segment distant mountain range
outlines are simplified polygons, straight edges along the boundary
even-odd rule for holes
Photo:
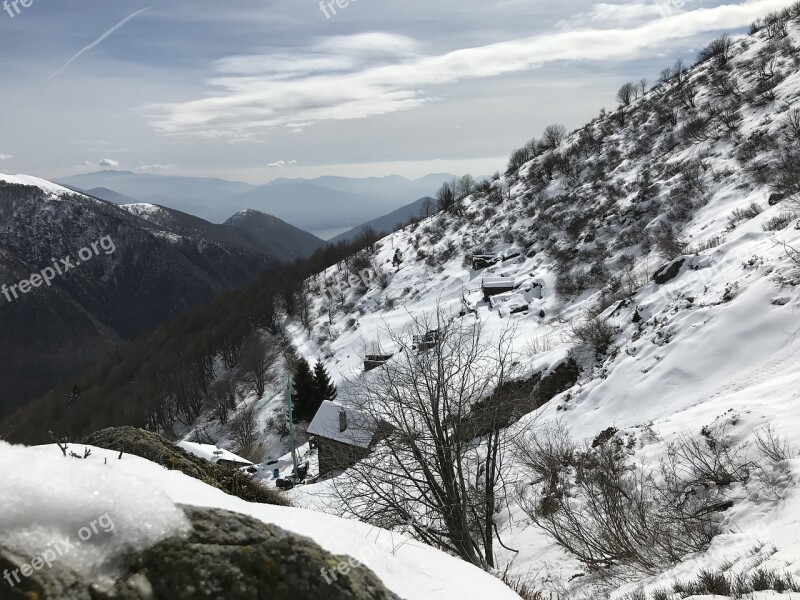
[[[267,184],[258,186],[219,179],[155,175],[109,170],[66,177],[58,182],[63,185],[118,204],[128,204],[140,202],[160,205],[194,215],[215,223],[223,223],[233,214],[246,209],[252,209],[273,215],[306,231],[317,231],[354,227],[406,206],[415,199],[433,195],[443,182],[454,178],[449,174],[433,174],[414,180],[395,175],[360,179],[328,176],[311,179],[293,179],[279,178]]]
[[[388,214],[364,223],[330,239],[328,243],[336,243],[340,241],[353,241],[366,226],[379,233],[381,232],[392,233],[400,229],[408,223],[411,218],[423,218],[431,215],[435,213],[436,199],[429,197],[424,197],[412,203],[402,207]]]
[[[0,415],[39,395],[109,352],[115,345],[134,338],[213,299],[223,292],[248,284],[270,267],[308,256],[326,243],[276,218],[253,211],[241,212],[220,226],[170,208],[146,204],[119,206],[32,177],[0,175],[0,284],[6,285],[0,298],[0,329],[3,341],[0,350]],[[34,276],[67,256],[79,266],[55,275],[49,285],[32,285]],[[78,251],[104,239],[113,252],[93,251],[90,259],[78,260]]]
[[[202,239],[253,253],[276,258],[280,262],[286,262],[300,258],[306,258],[318,249],[324,247],[326,242],[303,230],[295,227],[273,216],[249,209],[238,212],[222,224],[214,224],[195,216],[162,206],[137,203],[119,206],[128,212],[175,234],[196,239]]]

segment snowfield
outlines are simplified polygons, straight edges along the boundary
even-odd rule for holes
[[[769,107],[742,105],[741,139],[710,135],[706,141],[688,141],[656,154],[674,128],[658,129],[648,111],[674,84],[665,84],[631,105],[626,126],[609,125],[609,115],[568,136],[558,148],[567,152],[606,128],[602,149],[569,175],[557,172],[550,181],[535,182],[532,175],[547,159],[547,153],[491,184],[497,194],[474,194],[463,201],[462,215],[442,213],[380,240],[370,260],[384,281],[373,280],[367,288],[352,287],[332,306],[323,291],[346,276],[342,265],[334,266],[308,283],[312,320],[310,329],[294,318],[286,324],[298,353],[310,360],[321,357],[337,382],[341,403],[354,402],[353,390],[370,379],[362,364],[365,354],[395,353],[387,333],[408,330],[415,321],[440,309],[455,320],[476,320],[495,340],[508,326],[515,329],[515,347],[525,376],[555,367],[570,353],[582,366],[578,383],[515,426],[533,431],[560,422],[577,441],[588,442],[611,426],[635,440],[630,459],[638,464],[656,464],[666,454],[667,442],[710,428],[732,441],[749,442],[767,425],[795,446],[800,423],[797,405],[800,395],[800,276],[784,245],[800,248],[800,215],[791,200],[776,199],[768,182],[756,185],[737,158],[741,145],[766,131],[783,137],[783,119],[790,108],[800,108],[800,71],[786,56],[778,59],[785,77],[775,88],[776,100]],[[705,554],[691,556],[661,576],[617,585],[618,596],[644,586],[667,587],[675,580],[690,580],[702,570],[732,565],[730,573],[751,572],[757,564],[800,575],[800,507],[795,482],[800,464],[794,459],[777,491],[757,477],[737,492],[738,502],[723,515],[723,531]],[[558,595],[604,597],[610,588],[534,526],[512,497],[497,519],[503,543],[518,552],[498,549],[498,565],[512,564],[512,573]],[[637,280],[633,293],[601,304],[600,316],[616,329],[611,351],[596,359],[574,338],[573,327],[595,310],[615,276]],[[651,274],[671,261],[656,244],[634,245],[672,222],[688,248],[675,278],[658,285]],[[606,274],[582,290],[566,294],[555,289],[572,255],[600,261]],[[733,73],[744,87],[753,81],[745,69],[770,42],[763,31],[734,46]],[[690,164],[697,164],[699,184],[687,218],[670,221],[670,206],[690,176]],[[337,510],[328,504],[332,482],[323,482],[294,491],[296,502],[323,510]],[[691,71],[688,80],[696,82],[698,108],[714,96],[707,82],[712,65],[705,63]],[[518,288],[484,302],[480,286],[484,277],[513,279]],[[614,193],[590,183],[591,164],[605,161]],[[652,169],[662,172],[642,210],[642,172]],[[472,270],[471,255],[497,255],[498,261],[484,269]],[[635,146],[646,127],[658,132],[644,149]],[[795,22],[789,27],[789,40],[800,45],[800,29]],[[578,218],[587,222],[577,233],[566,233]],[[677,131],[693,113],[680,110]],[[760,213],[735,218],[755,203]],[[404,260],[398,269],[391,264],[398,249]],[[639,217],[642,227],[629,236]],[[761,153],[763,163],[775,156]]]

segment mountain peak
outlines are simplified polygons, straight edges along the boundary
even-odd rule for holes
[[[37,187],[51,194],[61,195],[64,194],[75,194],[77,192],[47,180],[32,176],[23,174],[11,175],[0,173],[0,181],[12,184],[31,186]]]

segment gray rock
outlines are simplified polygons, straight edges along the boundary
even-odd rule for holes
[[[294,534],[244,515],[217,509],[183,507],[193,527],[186,538],[170,538],[141,553],[120,557],[121,578],[112,585],[86,580],[60,564],[36,572],[13,587],[0,581],[0,600],[207,600],[400,600],[397,596],[386,588],[374,573],[348,557],[332,555],[310,539]],[[5,569],[12,571],[29,560],[0,547],[0,574]]]
[[[661,285],[666,283],[677,277],[686,259],[682,257],[675,260],[659,268],[653,275],[653,281],[657,284]]]
[[[0,576],[9,575],[8,579],[0,579],[0,600],[44,600],[48,599],[59,600],[92,600],[88,586],[82,581],[78,575],[60,564],[54,563],[51,568],[34,572],[30,577],[24,577],[18,570],[25,564],[30,564],[30,558],[21,556],[7,549],[0,546]]]

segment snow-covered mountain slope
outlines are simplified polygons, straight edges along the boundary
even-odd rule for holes
[[[29,401],[106,354],[109,349],[211,300],[225,291],[245,285],[279,262],[266,257],[254,248],[247,250],[203,237],[179,235],[128,213],[119,207],[34,177],[0,175],[0,285],[0,330],[4,344],[0,350],[0,377],[7,383],[0,395],[0,414]]]
[[[329,552],[353,557],[376,573],[388,588],[406,600],[460,600],[466,598],[512,600],[518,597],[495,578],[479,569],[437,550],[396,534],[356,522],[304,509],[248,503],[177,471],[168,470],[145,459],[129,455],[118,458],[119,452],[92,447],[90,456],[86,460],[64,459],[56,445],[25,448],[0,442],[0,463],[11,477],[0,493],[3,506],[15,508],[0,515],[0,543],[38,557],[54,539],[75,538],[79,531],[105,516],[114,532],[113,536],[96,535],[92,542],[75,547],[63,560],[74,570],[113,573],[113,559],[124,551],[145,548],[166,537],[185,534],[186,521],[176,504],[227,509],[311,538]],[[26,464],[29,468],[19,469],[19,464]],[[99,493],[87,494],[88,489]]]
[[[590,440],[611,426],[632,438],[635,460],[657,460],[666,454],[666,443],[685,433],[698,436],[703,428],[721,428],[733,440],[753,440],[753,431],[770,423],[779,434],[796,441],[800,348],[800,273],[788,247],[800,248],[800,225],[793,197],[800,192],[800,101],[800,25],[796,16],[766,23],[749,37],[707,49],[705,61],[689,71],[678,63],[651,92],[563,137],[553,128],[543,140],[515,153],[508,172],[483,185],[449,210],[385,238],[353,264],[373,269],[365,284],[348,279],[345,265],[335,266],[308,283],[309,319],[290,319],[286,325],[298,352],[310,360],[321,357],[338,382],[340,402],[352,401],[351,388],[364,382],[363,356],[396,352],[386,331],[401,331],[438,307],[453,319],[478,320],[490,336],[512,327],[523,375],[549,370],[571,356],[582,368],[577,383],[518,424],[533,429],[561,421],[577,440]],[[701,567],[718,567],[755,538],[778,547],[772,562],[800,574],[800,545],[797,541],[796,490],[790,488],[780,500],[766,501],[757,482],[724,517],[727,535],[715,540],[712,551],[680,565],[660,582],[696,574]],[[514,573],[552,583],[567,582],[584,568],[567,556],[512,501],[497,519],[505,543],[519,554],[501,550],[499,564],[511,562]],[[610,347],[594,347],[579,325],[598,321],[610,327]],[[487,277],[513,280],[512,289],[485,302],[480,287]],[[316,507],[330,483],[306,487],[298,497]],[[488,255],[489,266],[473,269],[472,257]],[[588,578],[579,578],[572,586],[579,590]],[[403,263],[393,268],[398,251]]]
[[[122,204],[121,208],[167,231],[183,237],[200,238],[210,242],[238,249],[245,252],[264,256],[277,263],[287,263],[299,259],[306,258],[325,245],[324,241],[275,217],[252,210],[241,211],[222,224],[216,224],[180,211],[162,206],[144,203]]]

